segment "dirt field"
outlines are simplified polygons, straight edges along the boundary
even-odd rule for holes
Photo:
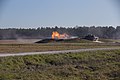
[[[118,43],[98,43],[94,42],[90,41],[92,42],[77,43],[47,43],[37,44],[33,42],[35,42],[41,40],[39,39],[23,39],[25,40],[20,39],[18,40],[0,40],[0,53],[16,53],[31,52],[36,52],[47,51],[51,51],[66,50],[70,50],[79,49],[94,48],[105,48],[116,47],[120,47],[120,44]]]
[[[18,39],[16,40],[0,40],[0,44],[33,44],[35,42],[41,40],[39,39]]]

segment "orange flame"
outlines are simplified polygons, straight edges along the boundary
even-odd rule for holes
[[[56,31],[55,31],[53,32],[52,33],[52,39],[56,39],[55,38],[59,39],[60,38],[60,34]]]
[[[69,38],[69,35],[65,33],[64,34],[60,34],[56,31],[53,31],[52,34],[52,39],[56,39],[54,38],[60,39],[64,39]]]

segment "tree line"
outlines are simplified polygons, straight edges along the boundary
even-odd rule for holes
[[[117,26],[116,28],[112,26],[105,26],[101,27],[101,26],[96,27],[94,26],[89,27],[83,26],[69,27],[65,28],[67,27],[60,27],[54,26],[56,27],[45,27],[31,28],[27,29],[21,28],[17,29],[19,28],[14,28],[0,29],[0,37],[1,41],[3,39],[19,39],[19,38],[23,39],[28,38],[26,39],[42,38],[51,37],[51,35],[53,31],[57,31],[62,34],[62,33],[66,33],[71,36],[77,36],[81,38],[82,38],[87,35],[90,34],[92,34],[98,36],[99,38],[112,39],[120,39],[120,26]]]

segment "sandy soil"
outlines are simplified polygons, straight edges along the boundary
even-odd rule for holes
[[[40,40],[41,39],[19,39],[15,40],[0,40],[0,44],[30,44]]]

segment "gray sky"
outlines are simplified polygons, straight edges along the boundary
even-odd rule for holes
[[[0,6],[0,28],[11,28],[13,27],[18,28],[22,27],[23,28],[35,28],[43,26],[43,27],[50,26],[52,27],[57,26],[64,26],[68,27],[72,26],[73,27],[77,25],[84,26],[94,26],[92,25],[99,26],[108,26],[110,25],[115,26],[120,25],[119,14],[118,7],[116,3],[113,2],[117,0],[6,0],[4,3],[4,0],[2,6]]]

